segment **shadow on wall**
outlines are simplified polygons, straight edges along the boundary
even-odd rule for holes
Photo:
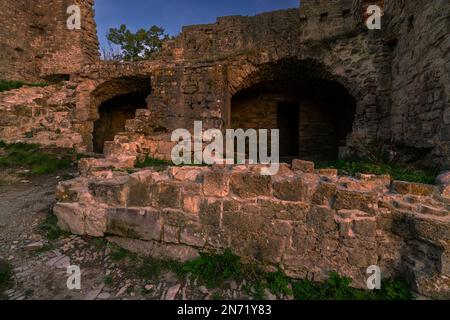
[[[356,110],[356,103],[354,99],[343,85],[336,81],[327,79],[322,71],[309,64],[298,61],[286,61],[279,64],[275,64],[263,70],[262,76],[256,76],[257,81],[252,81],[251,85],[236,93],[232,99],[231,114],[231,128],[256,129],[280,129],[280,157],[286,161],[298,157],[308,160],[337,160],[339,148],[345,146],[347,137],[352,131]]]

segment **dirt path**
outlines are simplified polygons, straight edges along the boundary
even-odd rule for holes
[[[34,299],[47,300],[73,299],[77,300],[112,299],[206,299],[218,298],[235,299],[248,299],[241,286],[231,282],[227,288],[209,290],[188,279],[178,279],[174,274],[165,272],[151,281],[151,274],[147,277],[138,276],[132,271],[136,264],[135,258],[122,251],[115,252],[116,248],[104,240],[70,235],[63,233],[56,239],[49,239],[48,232],[43,226],[44,223],[49,224],[48,217],[55,202],[54,193],[58,181],[75,173],[66,171],[51,175],[28,177],[24,171],[4,171],[0,171],[0,260],[7,261],[12,267],[12,280],[3,293],[3,298],[14,300]],[[67,283],[69,276],[66,269],[69,265],[79,266],[81,271],[81,290],[68,290]]]

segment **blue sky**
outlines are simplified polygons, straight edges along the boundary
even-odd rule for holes
[[[135,30],[139,28],[147,28],[153,25],[163,26],[170,35],[176,35],[180,32],[183,25],[189,25],[215,22],[216,17],[230,15],[253,15],[258,13],[287,8],[294,8],[299,6],[299,0],[96,0],[95,8],[98,33],[101,46],[107,45],[106,35],[110,27],[117,27],[124,22],[130,29]]]

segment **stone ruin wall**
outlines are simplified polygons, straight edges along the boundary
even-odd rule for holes
[[[94,0],[10,0],[0,0],[0,20],[4,22],[0,32],[0,80],[16,80],[34,82],[66,76],[78,72],[85,65],[99,60],[98,43],[94,18],[93,4]],[[80,5],[82,16],[82,30],[68,30],[65,25],[69,15],[65,12],[72,3]]]
[[[62,228],[76,234],[100,237],[107,235],[111,241],[131,250],[152,256],[183,260],[195,258],[201,252],[219,252],[227,247],[248,261],[256,261],[268,267],[281,267],[289,276],[323,281],[333,270],[352,278],[355,286],[363,288],[366,284],[366,269],[372,265],[381,266],[384,278],[404,276],[415,290],[429,297],[450,298],[450,198],[443,198],[436,187],[432,186],[392,181],[389,176],[360,175],[359,179],[337,176],[337,170],[314,170],[314,163],[294,161],[291,167],[283,164],[278,175],[272,177],[260,175],[261,166],[172,167],[165,169],[147,169],[130,173],[95,167],[89,159],[80,163],[83,174],[80,178],[60,183],[57,192],[58,203],[54,209]]]
[[[147,100],[148,111],[140,110],[135,119],[129,120],[126,128],[131,140],[136,134],[152,135],[178,128],[192,128],[194,120],[202,120],[206,128],[228,128],[232,126],[231,101],[235,94],[266,80],[278,81],[278,77],[294,77],[285,70],[312,67],[316,76],[342,84],[355,99],[356,109],[353,130],[347,140],[348,150],[378,140],[388,144],[402,144],[428,153],[428,162],[445,168],[450,167],[448,127],[449,102],[448,87],[449,46],[448,37],[448,4],[444,1],[411,3],[398,0],[386,1],[382,32],[368,32],[362,25],[361,8],[367,5],[366,1],[304,1],[301,9],[282,10],[250,17],[237,16],[218,18],[217,23],[185,27],[176,40],[168,43],[155,61],[126,64],[105,63],[101,62],[80,68],[73,73],[71,87],[76,87],[74,97],[65,107],[70,109],[66,121],[71,123],[77,142],[72,145],[79,151],[92,151],[93,124],[98,118],[98,107],[102,100],[122,91],[116,84],[122,77],[139,76],[151,76],[151,94]],[[39,116],[27,121],[17,115],[16,109],[32,108],[21,103],[10,103],[2,98],[1,112],[7,115],[9,128],[1,127],[0,136],[3,140],[30,140],[25,135],[31,126],[33,130],[43,130]],[[82,50],[92,53],[95,41],[90,41],[95,26],[90,24],[84,33]],[[23,127],[23,122],[28,122],[21,138],[17,127]],[[51,43],[65,44],[59,37]],[[93,59],[95,55],[85,55],[90,57],[85,64]],[[45,63],[35,69],[44,70]],[[54,142],[43,140],[46,145]],[[11,130],[16,133],[9,137]],[[102,86],[111,88],[109,92]]]
[[[60,56],[51,53],[38,64],[34,63],[36,47],[24,47],[22,59],[10,43],[2,51],[2,61],[9,61],[14,68],[0,66],[0,73],[32,80],[43,75],[71,73],[71,80],[43,88],[24,88],[0,94],[0,139],[10,142],[21,141],[92,151],[93,123],[97,120],[99,103],[119,93],[131,91],[133,78],[147,79],[152,91],[146,109],[137,110],[135,119],[128,120],[126,130],[105,145],[105,159],[83,160],[80,165],[82,177],[61,184],[58,189],[59,202],[55,209],[62,227],[76,233],[97,236],[112,234],[121,245],[178,257],[192,257],[202,250],[217,251],[229,246],[249,260],[255,259],[270,265],[280,265],[292,276],[310,276],[320,281],[330,271],[338,271],[355,279],[357,285],[362,287],[367,263],[379,263],[388,275],[405,274],[414,288],[428,296],[449,297],[449,191],[429,186],[392,182],[386,177],[362,176],[358,179],[336,177],[335,172],[311,171],[311,165],[289,168],[284,165],[279,175],[269,178],[254,174],[254,168],[171,168],[161,172],[144,170],[129,174],[119,170],[132,168],[137,160],[149,154],[157,158],[168,160],[173,143],[169,143],[170,131],[176,128],[191,128],[194,120],[202,120],[207,128],[228,128],[231,122],[231,99],[236,93],[268,79],[276,81],[293,66],[299,70],[311,71],[325,79],[341,83],[356,100],[356,113],[353,131],[348,139],[348,147],[378,139],[431,150],[432,159],[444,168],[449,167],[448,132],[449,97],[448,90],[449,78],[448,3],[444,1],[411,2],[390,0],[385,2],[384,22],[387,27],[380,32],[369,32],[362,27],[362,10],[366,1],[304,1],[301,9],[283,10],[251,17],[220,17],[216,24],[185,27],[176,41],[168,42],[156,61],[123,64],[98,62],[67,71],[57,62],[53,71],[44,63]],[[78,49],[91,52],[93,42],[84,30],[80,35],[88,45]],[[96,54],[86,54],[82,64],[92,62]],[[56,47],[66,49],[64,40],[58,38]],[[24,22],[21,28],[28,30],[28,14]]]

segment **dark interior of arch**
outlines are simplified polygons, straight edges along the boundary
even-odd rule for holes
[[[245,89],[240,91],[232,97],[231,114],[231,128],[254,129],[280,129],[280,156],[282,161],[289,161],[295,158],[301,158],[306,160],[325,161],[337,159],[339,148],[345,145],[346,138],[352,130],[356,109],[356,102],[344,86],[337,81],[324,79],[325,75],[321,70],[310,65],[306,66],[295,63],[283,63],[282,65],[266,69],[259,75],[251,80],[255,82]]]
[[[125,131],[126,120],[135,118],[136,109],[146,109],[146,100],[151,92],[151,87],[149,82],[141,82],[145,79],[135,79],[135,83],[128,81],[123,82],[123,86],[116,87],[121,83],[119,82],[101,89],[103,93],[112,90],[109,92],[117,92],[118,94],[101,102],[98,108],[98,112],[99,116],[98,120],[94,122],[93,141],[93,151],[97,153],[103,153],[104,145],[106,141],[113,141],[115,136],[119,133]]]

